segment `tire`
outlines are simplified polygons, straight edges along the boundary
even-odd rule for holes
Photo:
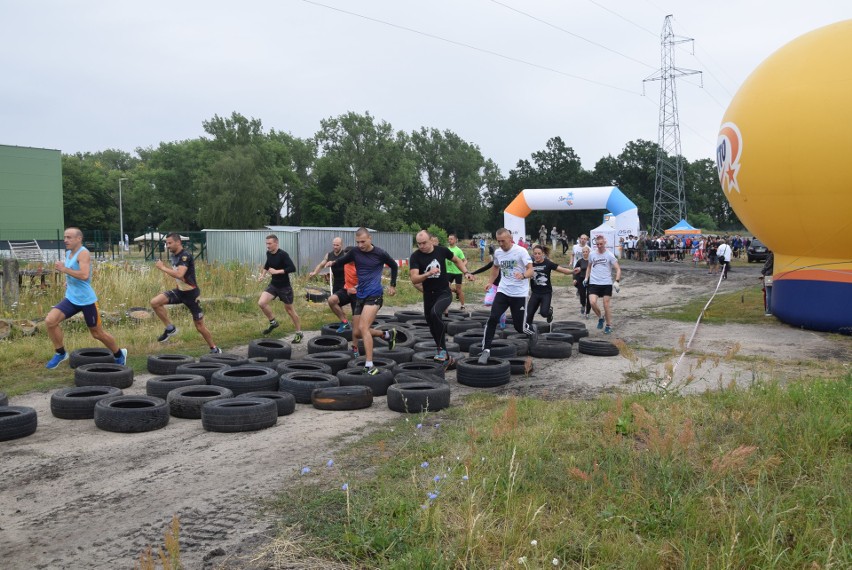
[[[530,354],[535,357],[548,359],[565,358],[570,358],[572,351],[572,344],[567,342],[554,340],[540,340],[530,347]]]
[[[268,399],[276,403],[278,417],[289,415],[295,411],[295,398],[291,393],[278,391],[258,391],[256,392],[250,392],[236,396],[235,399],[246,398],[253,398]]]
[[[529,336],[523,333],[519,333],[515,332],[505,336],[504,340],[514,344],[517,349],[517,356],[519,357],[529,355]]]
[[[429,323],[425,320],[421,318],[422,319],[411,320],[406,322],[407,326],[415,331],[423,331],[421,330],[429,331],[430,327]]]
[[[8,406],[8,399],[5,393],[4,392],[0,392],[0,407],[3,407]]]
[[[600,339],[583,338],[579,340],[578,352],[583,354],[597,356],[617,356],[620,354],[618,347],[611,342]]]
[[[214,432],[231,433],[262,430],[276,425],[278,417],[277,407],[276,403],[269,399],[255,398],[231,398],[222,400],[216,400],[203,404],[201,411],[201,422],[204,430]]]
[[[319,372],[333,375],[332,368],[329,364],[315,360],[296,360],[294,361],[284,361],[276,367],[279,374],[286,374],[292,372]]]
[[[372,406],[373,400],[373,394],[370,387],[361,385],[355,386],[343,386],[315,389],[312,393],[312,403],[315,408],[322,410],[340,411],[364,409]]]
[[[511,379],[511,367],[509,361],[506,359],[491,357],[486,364],[479,364],[477,357],[471,357],[460,360],[457,364],[457,368],[456,379],[458,383],[472,387],[481,388],[502,386],[509,383]]]
[[[387,398],[387,403],[390,410],[402,413],[420,413],[426,411],[438,411],[449,407],[450,401],[450,388],[448,384],[438,384],[431,382],[413,382],[393,385],[388,389]]]
[[[69,366],[73,369],[85,364],[104,363],[115,363],[115,357],[109,349],[97,347],[99,348],[84,348],[72,351],[69,358]]]
[[[443,363],[439,363],[434,360],[435,352],[433,351],[415,352],[411,363],[437,363],[438,365],[443,367],[447,370],[454,370],[456,367],[456,362],[465,356],[463,353],[457,352],[450,352],[449,355],[454,361],[448,366]]]
[[[548,333],[544,333],[540,335],[540,340],[560,342],[565,342],[571,344],[573,344],[575,340],[574,336],[568,333],[560,332],[552,332]]]
[[[421,332],[403,325],[401,326],[395,323],[386,323],[374,326],[375,329],[384,331],[393,329],[397,329],[397,335],[395,347],[405,347],[412,348],[416,340],[416,334]],[[383,346],[388,346],[387,341],[380,337],[373,337],[374,347]],[[363,340],[359,338],[359,351],[363,354]]]
[[[470,313],[470,317],[483,318],[487,319],[490,318],[491,311],[486,309],[487,310],[475,310],[471,312]]]
[[[229,364],[209,362],[191,362],[193,363],[182,364],[177,367],[174,374],[183,374],[198,375],[204,377],[207,385],[208,383],[209,385],[212,374],[219,370],[230,367]]]
[[[583,321],[555,321],[551,323],[551,332],[560,332],[555,329],[564,328],[562,327],[569,328],[587,329],[587,324]]]
[[[348,347],[348,344],[346,339],[340,336],[317,336],[310,339],[307,344],[307,354],[315,354],[323,352],[335,352],[346,351]]]
[[[374,354],[382,358],[393,360],[398,364],[410,362],[415,352],[414,349],[407,347],[395,347],[392,351],[386,347],[376,347],[374,350]]]
[[[321,289],[317,287],[305,287],[305,298],[308,302],[315,303],[327,303],[330,294],[328,291]]]
[[[168,375],[176,373],[177,366],[195,362],[195,358],[187,355],[171,354],[159,354],[157,355],[149,355],[147,361],[147,369],[149,373],[160,375]]]
[[[349,342],[351,342],[352,338],[352,334],[351,323],[349,328],[342,332],[338,333],[337,330],[341,323],[339,321],[334,323],[330,323],[322,326],[320,330],[320,336],[338,336],[343,338]]]
[[[175,389],[169,392],[167,398],[170,414],[175,417],[190,419],[201,419],[201,409],[204,403],[216,400],[233,398],[233,394],[229,389],[218,386],[210,385],[208,386],[189,386]]]
[[[587,329],[578,327],[574,328],[569,327],[565,326],[554,327],[553,332],[569,334],[574,338],[575,342],[584,337],[588,337],[589,333]]]
[[[416,343],[413,348],[415,352],[423,352],[428,351],[437,352],[437,346],[433,339],[428,341],[421,341]],[[457,342],[446,342],[446,350],[449,352],[461,352],[460,346]]]
[[[531,358],[529,359],[516,357],[507,359],[510,364],[510,371],[511,375],[524,375],[531,374],[534,370],[534,362]],[[527,371],[527,362],[529,362],[529,371]]]
[[[401,364],[396,366],[395,375],[397,376],[401,373],[409,372],[416,373],[424,373],[431,374],[440,378],[445,379],[445,370],[442,364],[438,363],[433,360],[431,362],[427,361],[421,361]]]
[[[33,434],[37,428],[37,415],[36,410],[30,407],[20,406],[5,406],[0,408],[0,441],[6,441],[26,437]]]
[[[393,373],[397,365],[396,361],[386,358],[373,356],[373,365],[378,368],[388,370]],[[365,368],[366,356],[360,356],[349,361],[346,368]]]
[[[453,336],[468,330],[483,329],[483,323],[475,320],[467,320],[465,321],[461,321],[448,323],[446,329],[446,333]]]
[[[385,396],[388,388],[394,381],[394,372],[386,368],[380,368],[377,374],[373,375],[368,375],[363,368],[345,368],[336,374],[340,387],[365,386],[370,388],[373,396]]]
[[[199,359],[200,362],[208,362],[223,363],[233,367],[241,366],[247,364],[249,362],[247,357],[229,353],[219,353],[217,354],[208,354],[202,355]]]
[[[425,316],[423,311],[409,310],[402,310],[394,312],[394,316],[397,321],[402,323],[406,323],[410,321],[420,320],[424,320]]]
[[[54,417],[71,420],[82,419],[94,419],[94,407],[98,401],[107,397],[123,395],[122,389],[109,386],[88,386],[84,387],[63,388],[52,394],[50,401],[51,412]]]
[[[464,352],[468,352],[473,344],[481,344],[484,336],[484,331],[471,329],[455,335],[452,340],[459,346],[459,351]]]
[[[491,350],[491,357],[496,358],[509,358],[517,356],[518,351],[516,343],[505,340],[493,340],[490,350]],[[472,345],[469,350],[469,355],[472,357],[481,355],[483,349],[481,345]]]
[[[123,389],[128,388],[133,384],[134,375],[132,368],[114,363],[105,363],[85,364],[77,367],[75,371],[75,386],[110,386]]]
[[[187,374],[175,374],[173,375],[167,375],[149,379],[146,384],[146,395],[163,399],[166,399],[169,392],[174,389],[186,386],[203,386],[207,385],[207,380],[203,376]]]
[[[278,365],[284,362],[290,361],[286,359],[281,359],[267,360],[263,357],[250,357],[247,363],[241,366],[257,366],[277,371]]]
[[[394,377],[394,384],[403,384],[415,382],[428,382],[440,384],[448,384],[448,382],[445,378],[426,372],[405,372],[399,373]]]
[[[279,383],[279,391],[292,393],[297,403],[306,404],[311,404],[311,395],[314,389],[339,386],[339,382],[337,378],[330,374],[315,372],[290,372],[292,373],[282,374]]]
[[[456,309],[449,309],[447,312],[449,316],[453,317],[453,316],[457,317],[466,318],[465,319],[471,316],[471,312],[466,310]]]
[[[257,339],[250,341],[248,348],[248,357],[264,357],[268,360],[285,360],[291,358],[292,348],[290,343],[277,339]]]
[[[95,404],[94,415],[95,426],[102,430],[120,433],[138,433],[156,430],[165,427],[169,421],[169,407],[163,399],[147,396],[137,396],[122,395],[101,399]]]
[[[347,367],[353,357],[352,353],[348,351],[343,351],[339,352],[324,352],[313,354],[309,354],[302,360],[309,361],[314,361],[326,364],[331,369],[330,374],[334,375],[340,370]]]
[[[221,386],[230,389],[234,396],[255,391],[274,391],[278,389],[278,379],[279,375],[276,370],[263,367],[246,365],[228,368],[215,372],[211,378],[211,385]]]

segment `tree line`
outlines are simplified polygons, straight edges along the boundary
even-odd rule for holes
[[[136,149],[135,155],[117,150],[62,155],[65,224],[84,228],[118,230],[118,181],[122,177],[124,227],[133,234],[150,227],[191,231],[206,228],[256,228],[268,225],[320,226],[365,226],[386,231],[409,231],[434,225],[463,236],[493,231],[503,225],[503,210],[523,188],[618,186],[638,207],[642,225],[651,225],[658,144],[641,140],[629,142],[618,156],[601,157],[592,170],[585,170],[574,150],[558,136],[546,141],[545,148],[522,160],[504,178],[494,160],[484,158],[478,146],[449,131],[425,127],[407,134],[368,114],[350,113],[323,120],[313,138],[302,139],[274,129],[264,130],[261,121],[235,112],[229,117],[216,116],[202,123],[205,136]],[[714,162],[710,158],[690,162],[683,158],[689,218],[692,225],[712,230],[742,227],[720,190]],[[548,227],[566,228],[572,237],[600,224],[602,212],[587,211],[571,212],[535,211],[527,219],[527,228]]]

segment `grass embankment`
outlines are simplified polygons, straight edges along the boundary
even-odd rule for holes
[[[735,291],[717,294],[713,302],[704,314],[703,322],[714,324],[736,323],[741,324],[764,324],[777,323],[776,319],[765,316],[764,311],[763,293],[760,285]],[[695,322],[707,302],[707,294],[702,295],[676,308],[668,308],[657,311],[654,316],[678,321]]]
[[[852,508],[849,484],[852,375],[840,381],[818,381],[785,386],[767,383],[686,397],[660,398],[651,394],[591,401],[543,401],[478,395],[445,412],[402,419],[386,430],[368,437],[330,464],[302,468],[301,483],[274,503],[285,529],[280,541],[301,556],[337,561],[345,567],[413,568],[839,568],[852,566]]]

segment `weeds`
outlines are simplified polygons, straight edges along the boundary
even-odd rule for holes
[[[159,561],[159,567],[163,570],[181,570],[183,567],[180,560],[180,546],[179,542],[180,530],[179,518],[174,514],[170,526],[166,531],[164,537],[164,544],[165,550],[158,548],[156,559],[151,546],[149,546],[140,554],[139,561],[134,567],[138,570],[157,570]]]

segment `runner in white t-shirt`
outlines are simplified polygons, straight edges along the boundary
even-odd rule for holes
[[[513,243],[511,231],[502,227],[495,233],[499,247],[495,250],[491,278],[485,287],[486,292],[500,274],[500,282],[491,309],[491,314],[485,328],[482,345],[483,349],[479,359],[479,364],[486,364],[490,355],[490,348],[500,317],[508,308],[511,312],[516,332],[527,334],[530,338],[530,343],[535,344],[537,333],[535,325],[527,325],[525,317],[525,308],[529,287],[529,280],[534,274],[532,259],[526,249]]]
[[[599,318],[597,328],[604,329],[604,334],[612,334],[612,325],[610,304],[613,288],[612,269],[616,269],[615,286],[616,293],[619,289],[619,284],[621,277],[621,269],[613,253],[606,249],[606,238],[598,235],[595,240],[596,249],[590,253],[588,265],[586,272],[585,282],[587,286],[588,298],[591,307]],[[604,307],[604,315],[602,315],[597,303],[599,297],[603,297]]]

